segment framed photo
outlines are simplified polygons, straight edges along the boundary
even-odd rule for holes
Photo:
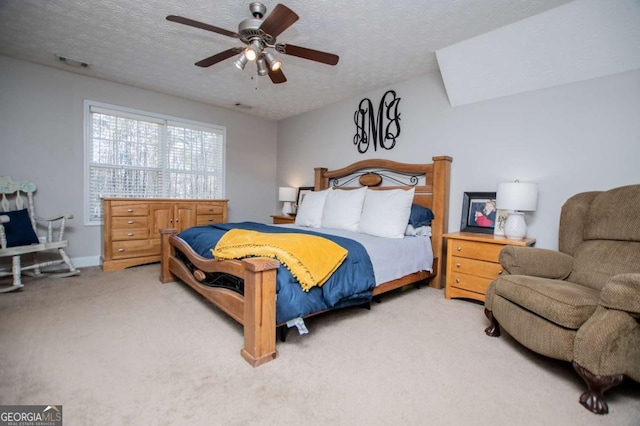
[[[296,211],[300,206],[305,196],[305,195],[314,190],[314,187],[299,187],[298,190],[297,200],[296,207]]]
[[[496,215],[496,219],[494,229],[494,235],[500,236],[504,236],[505,234],[504,228],[508,215],[508,210],[502,210],[498,209]]]
[[[493,234],[495,226],[497,213],[496,204],[496,192],[464,192],[461,222],[461,231],[466,232],[473,232]]]

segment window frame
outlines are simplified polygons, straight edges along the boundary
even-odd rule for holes
[[[211,131],[222,135],[221,159],[222,163],[222,170],[221,174],[222,186],[220,198],[224,199],[226,192],[226,146],[227,140],[226,127],[209,123],[202,122],[151,112],[134,109],[85,99],[83,108],[84,118],[84,184],[83,209],[85,226],[99,226],[103,224],[103,219],[97,220],[91,220],[91,154],[93,145],[92,120],[92,108],[99,110],[104,110],[104,113],[116,116],[158,123],[161,127],[160,135],[161,151],[161,166],[163,171],[168,171],[167,130],[167,126],[182,127],[199,131]],[[182,199],[167,193],[168,182],[165,178],[161,198],[169,198]]]

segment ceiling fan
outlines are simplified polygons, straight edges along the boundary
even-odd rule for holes
[[[248,46],[246,48],[238,47],[231,48],[199,61],[194,64],[201,67],[209,67],[233,56],[238,55],[234,62],[235,67],[243,70],[247,62],[256,61],[258,75],[263,76],[268,74],[274,84],[285,83],[287,80],[281,69],[282,63],[268,49],[273,49],[277,52],[330,65],[336,65],[340,59],[337,55],[316,50],[288,44],[276,43],[277,37],[299,19],[298,15],[286,6],[278,4],[264,20],[267,8],[259,2],[253,2],[248,6],[254,18],[249,18],[240,22],[237,33],[228,30],[180,16],[172,15],[166,16],[167,20],[217,33],[226,36],[238,39]]]

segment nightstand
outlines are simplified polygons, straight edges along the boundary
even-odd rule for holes
[[[295,216],[287,215],[271,215],[273,222],[273,224],[294,224],[295,222]]]
[[[517,239],[510,239],[503,236],[495,236],[491,234],[486,234],[463,232],[443,234],[442,236],[448,240],[447,245],[445,299],[458,298],[466,298],[484,302],[486,289],[493,279],[502,273],[502,267],[499,262],[499,253],[506,245],[531,246],[535,245],[535,239],[531,238]]]

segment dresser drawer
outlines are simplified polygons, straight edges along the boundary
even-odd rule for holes
[[[452,266],[452,272],[459,273],[469,274],[491,279],[495,278],[503,272],[502,266],[498,263],[478,260],[455,256],[451,256]]]
[[[196,218],[196,225],[205,225],[218,223],[222,223],[223,221],[223,215],[221,214],[217,215],[219,214],[204,215],[198,214]]]
[[[111,226],[113,230],[127,229],[142,228],[149,228],[149,222],[148,217],[113,217],[111,221]]]
[[[122,241],[114,241],[112,245],[112,259],[120,259],[156,255],[160,255],[161,251],[160,240],[156,239],[151,240],[144,240]]]
[[[451,282],[451,287],[458,288],[474,292],[483,295],[485,294],[487,288],[493,279],[491,278],[486,278],[454,272],[450,278]]]
[[[111,216],[149,216],[149,204],[147,203],[145,204],[132,204],[116,205],[112,205],[111,210]]]
[[[224,205],[218,203],[212,204],[197,204],[197,209],[196,211],[198,215],[222,215],[224,211]]]
[[[499,244],[490,244],[473,241],[455,240],[451,240],[451,256],[470,258],[492,262],[498,262],[499,253],[505,245]]]
[[[149,238],[149,228],[132,228],[130,229],[114,229],[112,232],[112,237],[113,241],[136,240],[145,239]]]

